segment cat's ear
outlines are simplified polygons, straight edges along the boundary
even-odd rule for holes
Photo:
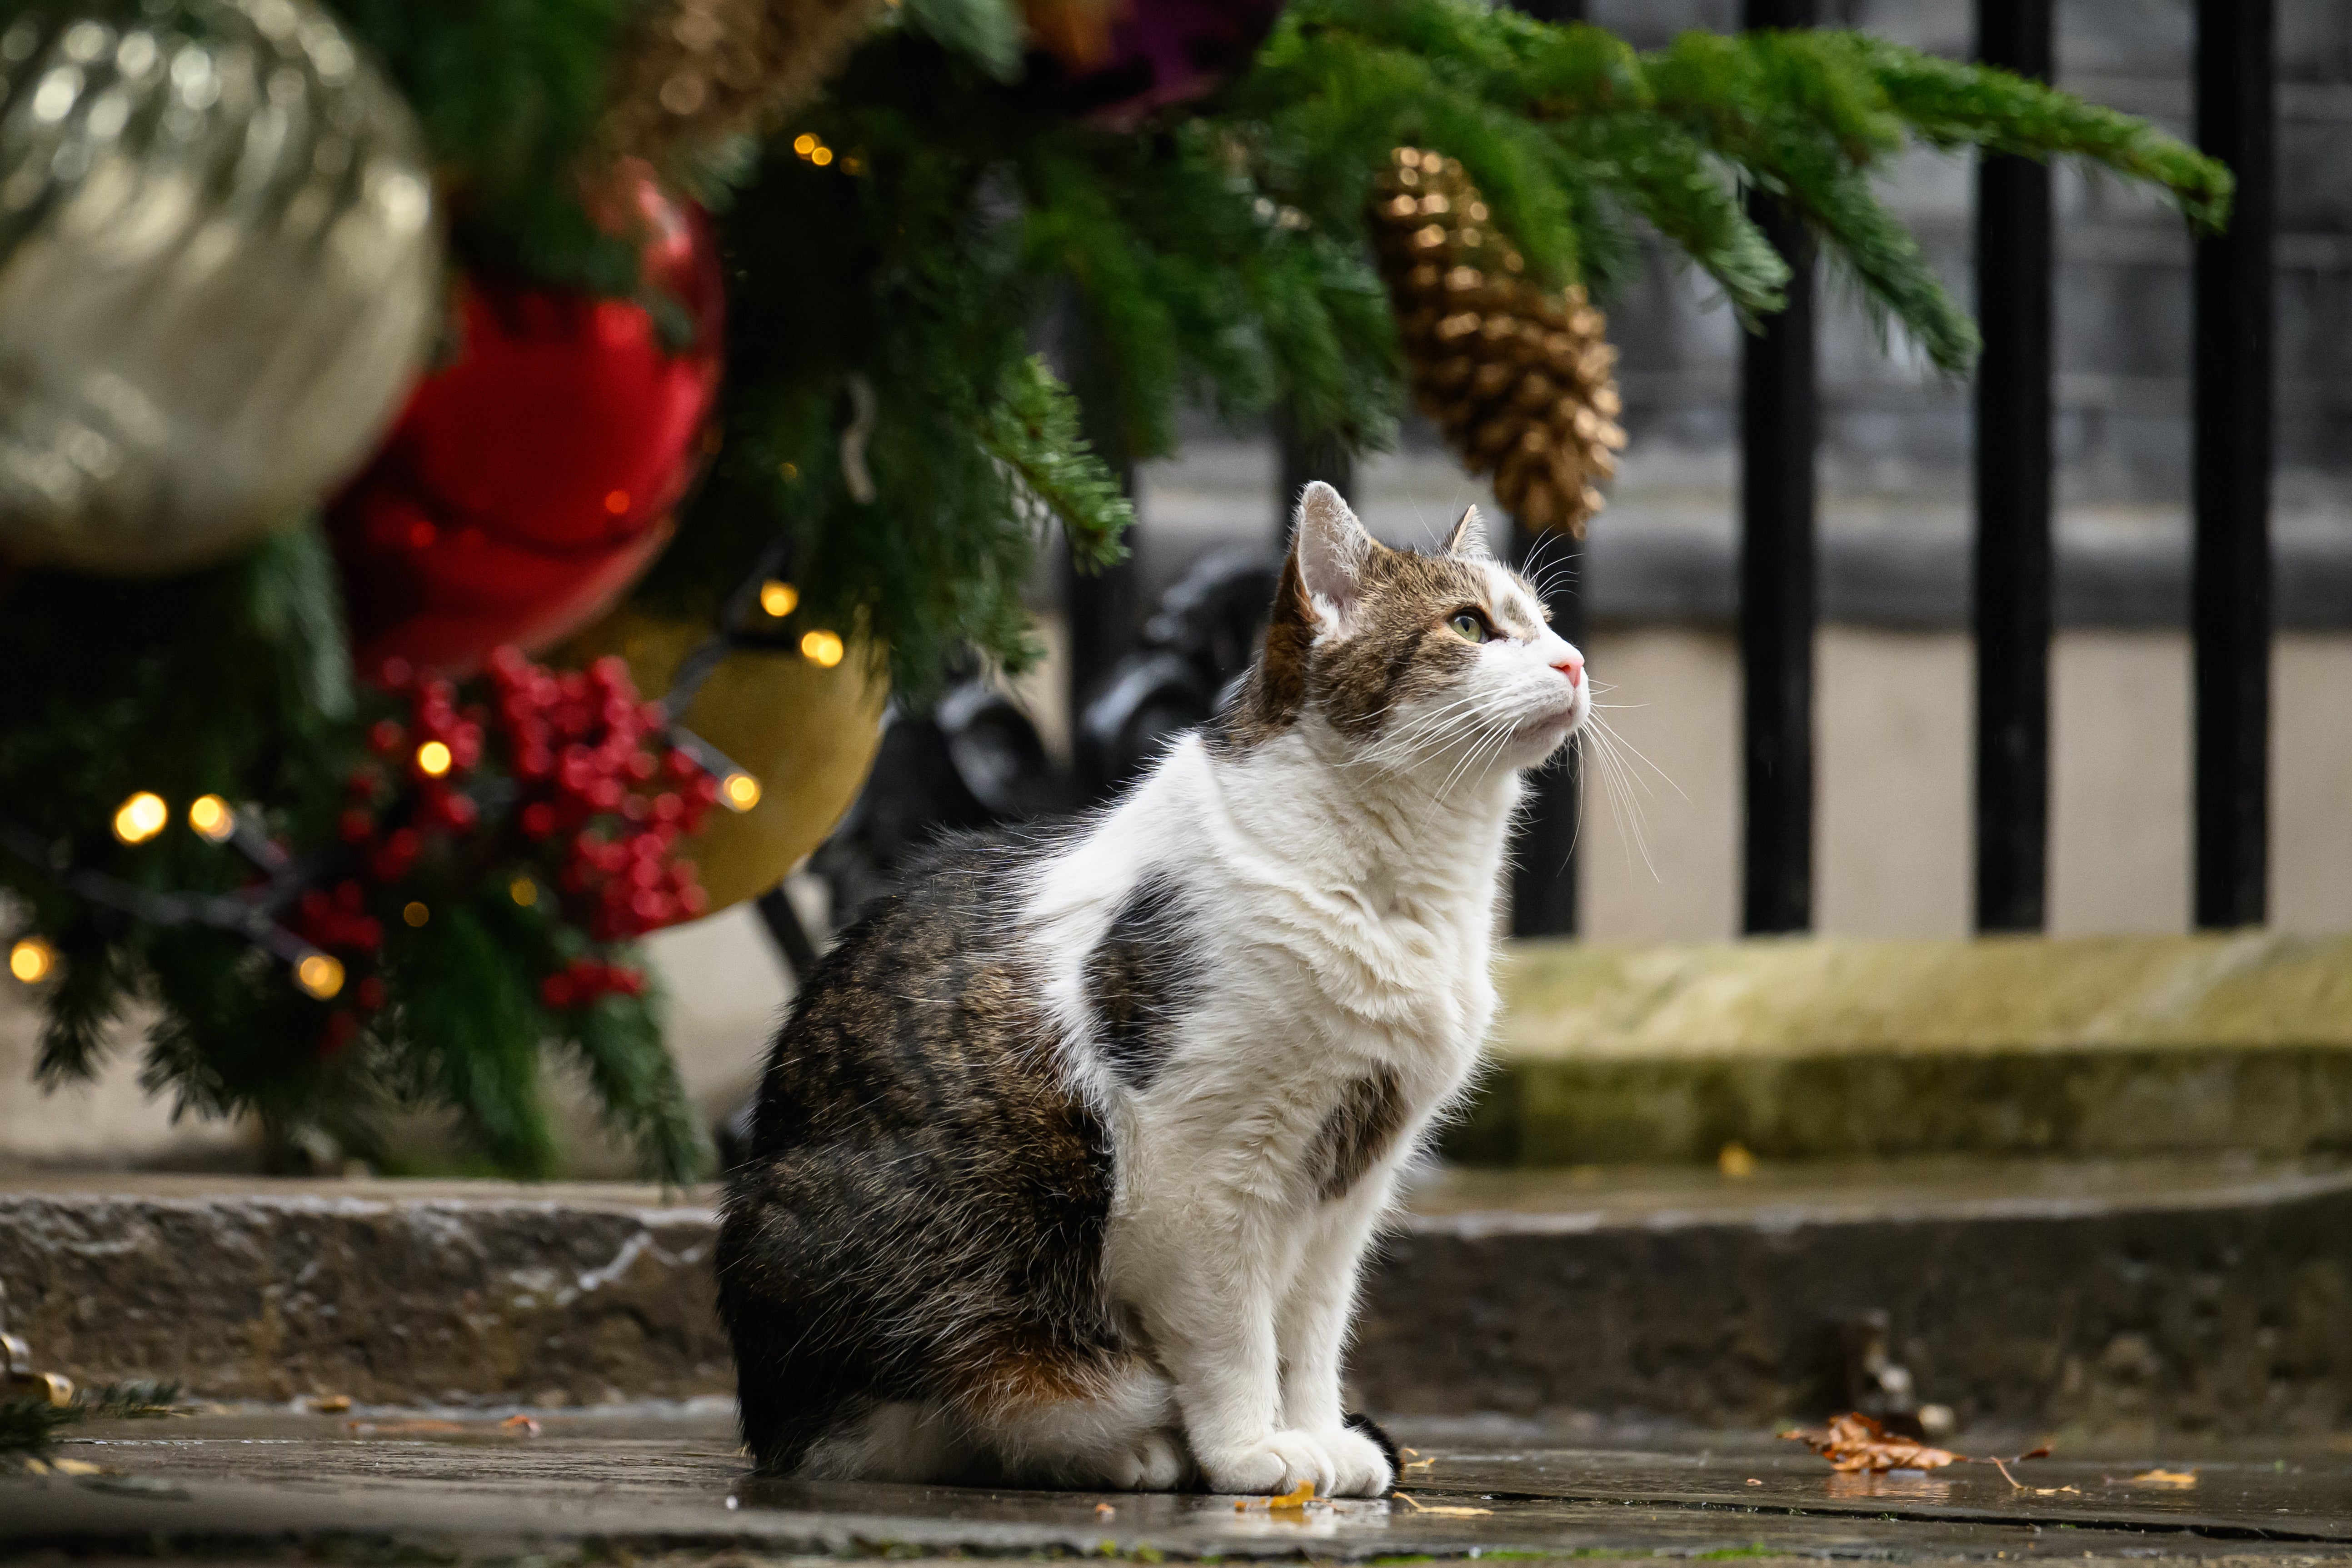
[[[1466,508],[1447,536],[1444,547],[1446,553],[1458,558],[1472,560],[1488,560],[1492,558],[1484,522],[1475,506],[1472,505]]]
[[[1306,486],[1299,506],[1292,549],[1302,585],[1319,616],[1344,631],[1360,597],[1363,569],[1378,546],[1334,487],[1318,480]]]

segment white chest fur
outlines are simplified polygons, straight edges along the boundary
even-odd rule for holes
[[[1240,758],[1214,758],[1198,736],[1180,742],[1134,792],[1043,868],[1026,914],[1072,1082],[1120,1121],[1139,1094],[1105,1064],[1087,989],[1087,961],[1141,879],[1156,877],[1178,894],[1192,978],[1184,1016],[1144,1098],[1175,1110],[1180,1101],[1286,1083],[1310,1100],[1317,1088],[1385,1068],[1399,1075],[1417,1112],[1431,1110],[1468,1071],[1491,1018],[1494,901],[1516,784],[1506,773],[1445,800],[1407,799],[1351,776],[1311,726]]]

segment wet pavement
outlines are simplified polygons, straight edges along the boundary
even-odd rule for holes
[[[1914,1562],[2183,1558],[2284,1562],[2352,1559],[2352,1443],[2087,1448],[2011,1468],[2014,1484],[1990,1465],[1874,1478],[1839,1476],[1798,1446],[1764,1434],[1633,1433],[1574,1447],[1493,1426],[1401,1426],[1420,1456],[1398,1498],[1278,1510],[1207,1496],[1083,1494],[759,1481],[749,1475],[718,1402],[612,1412],[542,1411],[502,1426],[499,1415],[422,1415],[412,1410],[310,1414],[249,1411],[84,1429],[58,1450],[68,1473],[0,1478],[0,1558],[37,1551],[231,1556],[274,1552],[461,1560],[533,1555],[1082,1555],[1372,1560],[1403,1557],[1855,1557]]]

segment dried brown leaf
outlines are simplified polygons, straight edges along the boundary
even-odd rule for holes
[[[1781,1436],[1802,1442],[1839,1471],[1878,1473],[1898,1469],[1936,1469],[1961,1461],[1962,1456],[1887,1433],[1877,1420],[1854,1411],[1832,1418],[1825,1428],[1792,1430]]]
[[[1803,1442],[1840,1472],[1880,1474],[1894,1470],[1930,1470],[1958,1463],[1990,1463],[2000,1468],[2007,1479],[2006,1464],[2047,1457],[2051,1450],[2046,1445],[2010,1458],[1970,1458],[1886,1432],[1880,1422],[1857,1411],[1833,1417],[1824,1429],[1790,1429],[1780,1436]],[[2013,1488],[2020,1484],[2009,1478]]]
[[[350,1421],[345,1424],[346,1431],[354,1436],[397,1436],[436,1434],[458,1434],[468,1430],[463,1425],[451,1421],[433,1419],[415,1419],[379,1423],[362,1421]]]
[[[1236,1512],[1259,1508],[1273,1510],[1303,1510],[1316,1500],[1313,1482],[1305,1481],[1290,1493],[1271,1497],[1237,1499],[1234,1503]]]
[[[1474,1517],[1491,1516],[1493,1510],[1459,1506],[1423,1504],[1410,1494],[1400,1491],[1391,1494],[1404,1502],[1416,1513],[1443,1517]]]

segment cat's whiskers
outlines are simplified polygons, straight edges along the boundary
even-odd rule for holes
[[[1475,767],[1483,769],[1483,763],[1504,745],[1517,730],[1519,717],[1516,712],[1502,711],[1494,713],[1484,721],[1481,727],[1474,735],[1472,742],[1449,773],[1437,795],[1442,800],[1450,793],[1455,782]]]
[[[1492,693],[1474,692],[1460,696],[1430,713],[1412,715],[1391,735],[1365,752],[1360,759],[1377,766],[1401,763],[1408,766],[1454,741],[1466,726],[1454,716],[1466,709],[1482,709],[1495,700]],[[1470,718],[1475,722],[1479,717],[1475,711]]]
[[[1635,794],[1637,787],[1646,798],[1655,799],[1654,792],[1626,760],[1625,753],[1632,752],[1681,795],[1679,787],[1595,712],[1588,721],[1591,752],[1598,764],[1600,776],[1609,795],[1629,863],[1636,852],[1654,879],[1661,879],[1646,840],[1646,813]]]

